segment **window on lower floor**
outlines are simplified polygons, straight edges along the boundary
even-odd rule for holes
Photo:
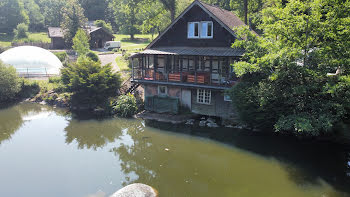
[[[197,89],[197,103],[206,104],[210,104],[211,102],[211,90],[199,89]]]
[[[166,96],[167,94],[167,86],[158,86],[158,95],[162,96]]]
[[[232,100],[229,94],[228,93],[224,93],[224,101],[226,101],[231,102]]]

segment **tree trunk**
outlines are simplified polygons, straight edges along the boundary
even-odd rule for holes
[[[135,39],[134,34],[130,34],[130,39],[133,40]]]
[[[175,9],[171,9],[170,12],[171,17],[171,21],[172,23],[175,19],[176,10]]]
[[[247,26],[248,24],[248,19],[247,14],[248,16],[248,0],[244,0],[244,21]]]

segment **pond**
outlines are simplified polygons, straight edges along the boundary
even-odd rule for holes
[[[64,111],[37,104],[24,103],[0,110],[0,196],[9,197],[27,196],[32,197],[42,196],[59,197],[107,197],[122,187],[132,183],[139,182],[151,185],[159,191],[160,195],[165,197],[178,196],[224,197],[229,196],[256,197],[260,196],[273,197],[335,197],[350,196],[350,154],[345,148],[331,144],[302,141],[295,139],[231,129],[192,129],[185,127],[162,124],[135,119],[123,119],[115,118],[100,120],[80,120],[73,118]]]

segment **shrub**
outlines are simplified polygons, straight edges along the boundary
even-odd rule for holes
[[[16,29],[14,30],[15,38],[16,39],[28,38],[28,25],[25,24],[25,23],[22,23],[18,24]]]
[[[20,91],[20,78],[18,77],[16,73],[16,69],[14,67],[7,65],[0,61],[0,103],[8,101],[15,98],[16,94]]]
[[[71,65],[69,65],[61,70],[62,76],[62,81],[67,91],[72,93],[72,98],[71,103],[72,107],[93,109],[99,106],[106,106],[109,98],[116,95],[121,83],[120,78],[118,74],[112,72],[112,68],[110,65],[102,66],[100,62],[95,62],[87,58],[79,58],[77,62]]]
[[[21,84],[21,89],[19,93],[18,92],[18,97],[23,98],[29,98],[33,97],[40,92],[40,88],[39,84],[35,81],[26,79],[22,79]]]
[[[98,55],[91,51],[87,53],[86,56],[93,61],[97,62],[100,61]]]
[[[68,54],[64,51],[65,52],[55,52],[54,55],[56,55],[60,61],[64,63],[64,61],[65,63],[68,58]]]
[[[114,107],[113,108],[114,112],[119,116],[124,117],[130,117],[136,113],[138,109],[136,101],[136,99],[133,95],[129,93],[130,94],[119,96]]]
[[[97,20],[93,23],[98,27],[101,27],[108,31],[109,33],[113,34],[113,32],[112,27],[110,23],[107,23],[103,20]]]

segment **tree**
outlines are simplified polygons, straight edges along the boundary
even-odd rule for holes
[[[170,13],[170,17],[171,21],[174,21],[175,20],[176,12],[176,0],[159,0],[163,5],[165,9],[169,11]]]
[[[67,2],[67,0],[38,0],[36,1],[40,8],[40,12],[43,14],[45,22],[45,26],[59,27],[61,24],[63,20],[63,14],[62,10],[63,10]]]
[[[28,25],[24,24],[25,23],[22,23],[18,24],[16,29],[14,31],[15,39],[29,38],[28,37]]]
[[[63,28],[64,34],[64,38],[67,44],[71,46],[72,46],[72,40],[73,38],[76,34],[79,28],[86,29],[87,21],[87,20],[84,15],[84,11],[81,7],[77,0],[68,0],[66,7],[63,10],[63,21],[61,25],[62,30]]]
[[[108,99],[111,97],[116,95],[121,83],[120,78],[118,74],[112,72],[112,68],[110,65],[102,66],[100,62],[96,62],[87,58],[83,57],[78,59],[76,63],[69,65],[61,70],[62,76],[62,80],[64,84],[69,92],[73,93],[71,102],[73,107],[92,109],[95,109],[97,106],[104,107],[108,104]]]
[[[263,37],[258,37],[246,28],[237,30],[237,34],[244,39],[235,41],[232,47],[244,48],[246,52],[241,61],[234,64],[235,73],[242,78],[242,82],[231,90],[234,103],[242,121],[254,127],[261,127],[273,128],[277,131],[282,131],[315,136],[330,133],[338,122],[345,119],[349,113],[349,91],[343,91],[349,86],[348,76],[327,77],[327,73],[341,67],[344,71],[343,75],[348,74],[349,54],[347,49],[350,45],[349,37],[350,33],[350,18],[348,14],[350,10],[350,2],[340,3],[332,0],[322,1],[315,0],[307,2],[296,0],[292,0],[284,6],[276,6],[263,10],[263,27],[265,33]]]
[[[77,52],[79,56],[86,55],[90,50],[89,39],[90,41],[89,35],[82,29],[78,29],[77,33],[76,34],[73,39],[73,44],[72,48]]]
[[[40,10],[40,8],[37,3],[33,0],[22,0],[24,4],[24,7],[25,11],[29,17],[29,29],[32,31],[40,31],[44,29],[44,21],[45,23],[44,17]]]
[[[142,18],[138,17],[139,12],[142,7],[142,3],[141,5],[142,0],[113,0],[111,5],[114,9],[114,11],[116,19],[116,24],[118,25],[120,33],[129,34],[131,39],[133,40],[136,33],[139,33],[139,27],[142,23]]]
[[[0,63],[0,103],[2,103],[13,100],[18,92],[20,91],[20,81],[18,76],[17,75],[16,70],[14,67],[4,64],[1,60]]]
[[[2,0],[0,3],[0,32],[10,34],[14,33],[13,32],[13,31],[19,23],[24,23],[28,24],[29,23],[27,14],[25,13],[23,5],[21,1],[17,0]]]
[[[94,25],[98,26],[96,27],[101,27],[108,31],[109,33],[113,34],[113,32],[112,27],[110,23],[107,23],[103,20],[96,20],[94,23]]]
[[[108,5],[108,1],[104,0],[79,0],[79,2],[84,10],[84,15],[90,20],[103,20],[105,19],[105,15],[106,9]]]

